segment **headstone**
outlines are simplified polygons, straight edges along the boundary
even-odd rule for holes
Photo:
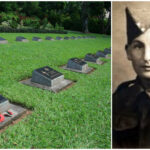
[[[8,104],[10,104],[8,100],[1,95],[0,96],[0,113],[1,113],[10,108],[10,105]]]
[[[94,54],[89,53],[85,56],[84,60],[87,61],[99,64],[100,64],[104,63],[98,59],[100,58]]]
[[[19,37],[16,37],[16,41],[24,42],[28,42],[29,41],[25,38],[21,36],[17,36]]]
[[[26,85],[28,85],[34,87],[40,88],[46,90],[51,91],[55,93],[56,93],[60,91],[68,86],[70,86],[73,82],[70,80],[64,79],[64,75],[61,73],[47,66],[34,70],[32,74],[32,78],[26,79],[22,81],[19,81],[22,83]]]
[[[64,37],[65,40],[69,40],[69,37]]]
[[[111,54],[111,50],[107,48],[104,49],[104,54]]]
[[[42,41],[42,39],[38,37],[34,37],[33,36],[32,41]]]
[[[81,36],[76,37],[79,39],[81,39]]]
[[[75,39],[77,38],[73,36],[71,37],[69,38],[71,39]]]
[[[5,39],[1,37],[0,38],[0,44],[5,44],[9,42]]]
[[[98,52],[97,50],[96,56],[100,57],[104,57],[105,58],[106,57],[105,53],[99,50]]]
[[[96,38],[96,36],[92,36],[92,38]]]
[[[59,84],[59,82],[60,82],[64,79],[64,75],[61,73],[47,66],[40,68],[33,71],[32,76],[31,82],[33,82],[48,86],[53,86],[57,84]]]
[[[1,114],[0,121],[0,129],[5,128],[3,127],[7,127],[5,126],[11,123],[11,122],[15,120],[19,117],[24,113],[26,112],[26,109],[20,106],[13,104],[10,103],[7,99],[0,95],[0,116]]]
[[[88,64],[84,61],[80,59],[76,58],[73,58],[69,59],[69,60],[67,64],[67,68],[75,69],[78,70],[83,71],[87,70],[88,66]]]
[[[61,37],[56,37],[56,40],[63,40],[63,38]]]
[[[47,40],[55,40],[53,38],[48,36],[49,37],[44,38]]]

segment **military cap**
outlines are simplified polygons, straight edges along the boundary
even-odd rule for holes
[[[125,11],[126,13],[126,17],[127,33],[127,44],[131,44],[134,39],[143,33],[147,31],[150,27],[150,11],[148,9],[144,8],[132,8],[126,7]]]

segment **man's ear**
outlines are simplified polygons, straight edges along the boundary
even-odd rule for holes
[[[128,60],[131,60],[130,47],[130,46],[126,44],[125,47],[126,52]]]

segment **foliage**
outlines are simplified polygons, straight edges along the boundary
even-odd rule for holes
[[[18,28],[17,29],[11,28],[7,26],[8,27],[4,26],[0,26],[0,33],[6,32],[7,33],[56,33],[63,34],[67,34],[67,31],[63,31],[63,27],[59,27],[56,29],[48,30],[50,29],[46,30],[48,29],[33,29],[29,27],[22,26],[18,26]]]
[[[111,23],[110,19],[106,20],[106,13],[110,12],[111,10],[111,6],[110,2],[56,2],[49,2],[43,1],[45,2],[0,2],[0,26],[5,21],[9,22],[9,27],[13,28],[17,28],[21,26],[25,26],[29,27],[33,29],[47,29],[47,30],[55,28],[56,29],[74,30],[76,31],[91,32],[102,33],[106,33],[110,34],[110,27],[111,29],[110,23]]]

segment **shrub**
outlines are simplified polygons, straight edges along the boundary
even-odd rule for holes
[[[52,30],[38,29],[25,28],[25,27],[17,29],[12,28],[8,27],[0,27],[0,33],[6,32],[7,33],[56,33],[63,34],[67,34],[67,31],[56,30]]]

